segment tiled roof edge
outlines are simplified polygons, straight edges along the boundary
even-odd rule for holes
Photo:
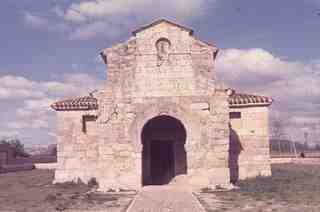
[[[82,97],[62,100],[54,103],[50,107],[57,111],[70,111],[89,110],[96,110],[98,109],[98,105],[97,100],[95,97],[88,96]]]

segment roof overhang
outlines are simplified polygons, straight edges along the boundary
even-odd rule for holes
[[[88,96],[84,96],[86,97],[81,97],[69,99],[62,100],[54,103],[50,107],[57,111],[76,111],[93,110],[97,110],[98,108],[98,102],[96,98],[94,97]]]
[[[269,106],[273,103],[273,99],[269,97],[258,95],[247,94],[241,93],[236,93],[235,90],[231,89],[227,89],[226,91],[229,97],[228,100],[229,106],[230,108],[243,107],[252,107],[265,106]]]

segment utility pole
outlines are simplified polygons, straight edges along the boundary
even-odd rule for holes
[[[279,155],[281,156],[282,155],[281,146],[281,138],[278,138],[278,145]]]
[[[295,141],[293,140],[291,135],[289,135],[290,140],[292,144],[293,149],[295,157],[296,158],[298,158],[297,154],[296,145]]]
[[[308,132],[304,132],[305,146],[304,144],[305,149],[304,151],[305,153],[308,147]]]

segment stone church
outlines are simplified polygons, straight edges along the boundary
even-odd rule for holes
[[[58,166],[55,172],[55,182],[78,181],[87,182],[94,178],[98,183],[101,191],[111,189],[138,189],[146,185],[180,184],[193,186],[198,188],[218,185],[223,186],[235,181],[251,177],[271,175],[269,155],[268,108],[273,100],[268,97],[238,93],[233,89],[225,88],[218,83],[216,76],[215,60],[218,55],[218,48],[214,45],[197,39],[191,29],[166,20],[160,20],[133,31],[131,39],[102,50],[101,55],[107,67],[107,81],[102,89],[87,96],[58,101],[50,106],[57,111],[57,124]]]

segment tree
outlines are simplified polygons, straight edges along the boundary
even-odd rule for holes
[[[304,142],[303,147],[304,151],[306,151],[310,149],[309,144],[306,142]]]
[[[7,144],[14,149],[15,153],[14,151],[14,156],[17,157],[17,156],[20,157],[29,157],[30,155],[25,151],[24,146],[19,139],[15,138],[11,138],[13,139],[2,139],[0,142],[1,143]]]
[[[281,140],[285,134],[285,124],[282,118],[278,115],[272,119],[270,128],[271,130],[271,135],[272,139],[278,141],[278,150],[281,154]]]
[[[316,144],[315,146],[315,150],[318,151],[320,151],[320,144]]]
[[[53,145],[49,145],[48,148],[48,154],[51,156],[57,156],[57,145],[55,144],[51,144]]]

